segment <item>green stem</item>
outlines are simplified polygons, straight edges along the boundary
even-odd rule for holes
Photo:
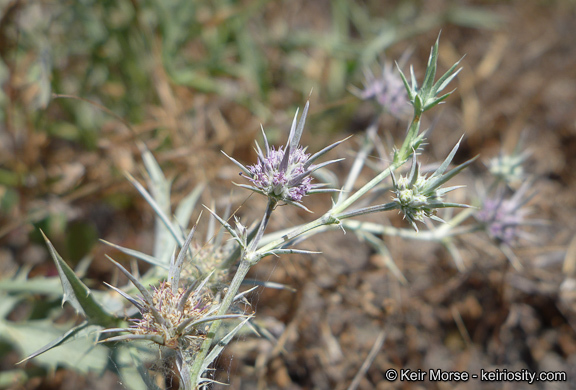
[[[418,136],[421,117],[421,113],[415,111],[415,114],[410,126],[406,137],[400,150],[395,155],[392,164],[385,170],[375,177],[369,182],[348,198],[337,204],[328,214],[333,217],[341,214],[357,200],[379,184],[394,171],[406,162],[408,158],[411,154],[414,141]]]
[[[334,216],[339,220],[347,219],[367,214],[372,213],[392,210],[398,207],[396,202],[389,202],[391,203],[377,205],[363,208],[356,210],[339,214]]]
[[[346,230],[355,231],[368,232],[372,234],[393,237],[393,236],[405,239],[417,241],[439,242],[450,237],[458,236],[475,232],[481,230],[481,227],[477,225],[470,225],[455,227],[459,222],[460,214],[465,214],[465,211],[457,215],[454,219],[434,230],[417,232],[412,229],[397,228],[392,226],[387,226],[375,223],[348,219],[342,220],[342,228]],[[316,234],[331,231],[338,228],[333,224],[324,224],[313,227],[309,223],[307,231],[303,228],[299,229],[299,237],[305,240]],[[265,248],[273,248],[271,241]],[[285,242],[285,239],[279,239],[273,242]],[[290,236],[295,237],[292,233]]]
[[[395,161],[386,169],[375,177],[369,182],[341,203],[336,205],[333,209],[329,211],[329,215],[334,216],[341,214],[349,207],[361,197],[379,184],[394,171],[400,167],[405,161],[399,162]]]
[[[300,236],[305,233],[325,225],[329,225],[338,223],[337,219],[334,218],[328,213],[323,216],[317,219],[298,228],[291,231],[280,238],[268,243],[256,252],[262,254],[279,247],[283,244]]]
[[[211,324],[208,334],[195,358],[191,368],[190,367],[189,388],[192,389],[196,389],[198,381],[202,373],[201,371],[202,365],[210,349],[212,343],[221,325],[222,320],[216,320]],[[225,296],[220,305],[217,316],[226,314],[233,301],[242,283],[251,267],[251,263],[242,259]]]
[[[412,152],[413,143],[417,136],[418,136],[421,119],[421,112],[417,112],[416,107],[415,110],[414,116],[409,128],[407,135],[404,141],[402,146],[395,157],[395,162],[397,161],[396,156],[398,156],[398,160],[403,161],[407,160]]]
[[[263,235],[272,213],[274,209],[277,204],[276,200],[272,198],[269,198],[265,214],[261,222],[255,238],[251,241],[249,246],[247,252],[250,253],[254,252]]]
[[[222,302],[216,315],[221,316],[227,313],[235,298],[241,285],[252,265],[256,264],[259,259],[254,253],[256,247],[263,236],[265,230],[277,202],[276,200],[269,198],[266,209],[258,230],[254,238],[250,243],[247,250],[243,255],[238,268]],[[201,369],[204,361],[209,351],[213,341],[221,325],[222,320],[217,320],[212,322],[208,334],[195,358],[192,366],[190,370],[189,384],[189,388],[194,389],[196,388],[198,380],[202,374]]]

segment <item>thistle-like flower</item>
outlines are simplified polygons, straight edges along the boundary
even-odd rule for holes
[[[395,117],[401,119],[405,118],[410,112],[410,108],[408,95],[402,79],[391,63],[385,62],[382,68],[381,77],[377,78],[369,68],[364,69],[364,89],[360,90],[356,88],[352,89],[352,93],[364,100],[374,100],[386,111]]]
[[[312,187],[311,183],[312,179],[306,171],[305,165],[311,155],[305,153],[304,148],[297,146],[296,150],[289,151],[287,147],[285,151],[282,146],[277,150],[272,146],[264,159],[259,156],[259,163],[249,166],[248,169],[251,174],[250,181],[269,196],[276,197],[280,200],[289,200],[298,202],[310,191]],[[288,156],[287,164],[282,164],[285,155]]]
[[[441,199],[443,195],[462,186],[455,186],[444,188],[439,187],[456,175],[476,159],[474,158],[456,167],[444,175],[460,144],[458,143],[437,170],[429,177],[424,176],[420,174],[420,164],[416,162],[416,153],[413,153],[412,167],[408,176],[402,176],[397,180],[392,173],[393,187],[396,196],[393,200],[396,204],[396,208],[400,209],[413,228],[418,231],[416,221],[424,222],[424,218],[429,218],[441,222],[445,222],[435,214],[438,208],[455,207],[469,207],[468,205],[445,202]]]
[[[113,337],[103,340],[103,342],[128,340],[147,340],[172,349],[182,352],[192,353],[199,348],[207,333],[209,322],[226,318],[241,317],[240,315],[214,315],[220,307],[219,300],[215,298],[207,284],[213,273],[209,274],[201,283],[193,283],[186,288],[180,286],[180,275],[183,263],[187,256],[194,231],[193,228],[177,258],[173,256],[170,266],[168,280],[162,281],[158,287],[153,287],[151,292],[147,289],[129,272],[117,262],[109,258],[141,293],[141,297],[133,297],[119,289],[107,284],[112,289],[119,293],[138,309],[142,318],[128,319],[133,324],[128,328],[118,328],[108,329],[102,332],[127,332],[128,334]]]
[[[506,199],[502,192],[498,195],[494,197],[485,197],[480,211],[476,213],[476,218],[481,224],[488,235],[497,242],[510,246],[514,246],[521,239],[528,239],[531,237],[520,228],[526,225],[534,225],[541,222],[535,221],[530,221],[526,219],[530,210],[524,207],[534,194],[525,196],[531,183],[526,181],[510,198]]]
[[[298,110],[295,115],[290,132],[287,144],[278,148],[270,147],[263,129],[262,130],[264,141],[264,152],[256,142],[256,150],[258,157],[258,163],[246,167],[228,155],[228,157],[242,170],[241,174],[251,181],[253,185],[246,185],[240,184],[240,186],[264,195],[276,202],[283,202],[303,207],[300,203],[305,195],[321,192],[332,192],[337,190],[323,188],[325,184],[312,184],[311,174],[316,170],[343,159],[333,160],[318,164],[313,164],[317,159],[344,141],[339,141],[312,155],[306,153],[306,148],[298,145],[303,131],[309,104],[308,102],[300,119],[297,124]]]
[[[214,311],[213,307],[216,303],[208,290],[196,290],[180,288],[174,293],[169,282],[163,281],[159,286],[153,288],[152,297],[152,306],[148,306],[144,300],[140,302],[140,311],[143,318],[130,320],[135,324],[130,328],[130,332],[135,335],[146,335],[161,336],[153,340],[157,343],[175,349],[182,347],[180,339],[184,338],[187,344],[191,344],[195,340],[203,340],[208,327],[192,327],[187,330],[180,326],[185,321],[195,322],[207,316]]]
[[[230,277],[228,268],[223,268],[222,265],[229,255],[231,250],[230,248],[224,248],[220,243],[207,242],[201,245],[195,242],[191,244],[191,251],[193,255],[187,257],[191,266],[183,267],[181,274],[181,278],[185,283],[188,281],[195,281],[200,279],[211,273],[213,273],[206,287],[214,293],[227,283]]]

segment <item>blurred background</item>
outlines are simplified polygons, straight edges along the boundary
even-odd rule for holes
[[[313,240],[310,247],[324,253],[314,258],[290,256],[262,261],[253,271],[253,277],[287,284],[297,290],[261,290],[253,304],[259,316],[279,339],[278,344],[246,335],[230,346],[219,361],[220,379],[232,389],[348,389],[382,330],[387,334],[383,346],[357,384],[360,389],[449,388],[440,383],[410,387],[384,380],[387,368],[466,370],[473,372],[491,368],[567,371],[574,382],[576,362],[576,196],[576,65],[576,2],[572,0],[448,1],[257,0],[171,1],[149,0],[101,1],[0,0],[0,297],[18,297],[20,304],[8,311],[0,311],[0,321],[14,323],[50,318],[54,323],[71,320],[73,312],[60,309],[60,297],[19,290],[9,281],[24,273],[29,279],[54,277],[57,272],[39,233],[41,228],[72,267],[93,258],[85,272],[86,284],[99,290],[113,272],[103,253],[112,253],[98,238],[149,253],[154,220],[153,211],[124,178],[123,171],[142,179],[139,143],[147,145],[173,183],[173,197],[176,202],[200,183],[208,183],[201,202],[224,207],[239,172],[219,151],[246,163],[254,163],[253,143],[263,124],[271,143],[284,144],[294,112],[309,99],[312,104],[302,142],[311,152],[352,133],[355,137],[333,154],[351,158],[365,130],[378,113],[378,107],[351,94],[353,87],[362,87],[364,68],[378,72],[384,62],[399,60],[406,51],[417,76],[421,81],[431,47],[441,30],[439,67],[442,72],[463,56],[463,70],[451,86],[458,89],[431,117],[427,162],[441,161],[461,136],[465,135],[455,163],[481,154],[474,166],[459,181],[468,185],[457,201],[473,203],[489,159],[518,146],[530,152],[524,168],[536,192],[530,203],[532,218],[549,222],[532,229],[532,237],[513,250],[524,269],[512,269],[505,255],[480,232],[457,242],[467,269],[459,272],[445,247],[386,238],[387,248],[408,282],[404,283],[389,272],[384,258],[351,235],[334,232]],[[115,376],[65,367],[47,367],[33,362],[15,366],[25,355],[18,340],[0,332],[0,389],[123,389]],[[236,188],[231,199],[243,219],[256,218],[264,207],[262,200]],[[386,117],[380,121],[380,136],[400,143],[409,118]],[[284,209],[269,225],[277,229],[311,220],[309,214]],[[308,198],[305,205],[318,214],[329,208],[329,197]],[[495,388],[473,381],[457,385],[459,389]],[[569,388],[567,383],[539,384],[535,388]],[[523,388],[517,383],[503,383],[497,388]],[[335,168],[336,174],[346,172],[346,162]],[[400,216],[393,216],[394,225],[403,226]]]

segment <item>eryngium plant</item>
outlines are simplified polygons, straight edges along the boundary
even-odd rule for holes
[[[458,148],[459,142],[437,170],[429,177],[421,175],[420,170],[420,164],[416,162],[416,153],[413,154],[413,160],[412,167],[408,176],[401,176],[396,180],[394,174],[392,174],[393,186],[393,190],[396,196],[393,200],[409,222],[416,231],[418,231],[416,221],[424,222],[425,217],[444,223],[444,221],[436,215],[437,209],[449,207],[469,207],[466,205],[457,203],[445,202],[442,198],[445,194],[463,186],[455,186],[444,188],[439,187],[460,172],[474,161],[473,159],[466,162],[446,173],[445,172],[452,160]]]
[[[490,237],[498,242],[510,246],[516,245],[522,238],[526,239],[530,237],[522,233],[522,226],[529,225],[530,221],[526,218],[530,212],[525,206],[531,197],[526,196],[527,192],[530,187],[531,182],[526,182],[523,186],[516,191],[511,197],[506,198],[502,191],[498,194],[494,196],[487,196],[483,199],[483,203],[480,210],[476,213],[476,217]]]
[[[228,156],[242,171],[245,176],[252,182],[254,186],[240,185],[241,186],[268,197],[273,202],[283,202],[302,207],[300,202],[305,195],[321,192],[327,192],[336,191],[332,189],[322,189],[326,184],[312,184],[312,172],[343,159],[333,160],[318,164],[313,164],[316,160],[344,141],[337,142],[312,155],[306,153],[306,148],[299,144],[304,128],[309,106],[308,102],[297,125],[298,110],[295,115],[286,145],[278,148],[270,147],[263,128],[264,152],[256,142],[258,162],[246,167],[234,159]]]
[[[364,71],[364,89],[352,88],[352,93],[364,100],[373,100],[386,112],[399,119],[403,119],[410,113],[410,109],[408,95],[402,79],[392,63],[385,61],[378,77],[367,67]],[[400,60],[401,65],[406,58]],[[408,57],[404,54],[403,57]]]
[[[481,191],[481,196],[479,200],[479,208],[474,215],[478,224],[478,228],[486,233],[491,240],[503,253],[517,270],[523,269],[521,263],[514,253],[513,249],[527,242],[536,241],[536,237],[525,230],[527,227],[544,225],[546,221],[529,218],[533,211],[527,205],[536,194],[534,187],[534,180],[528,177],[524,170],[523,164],[529,155],[527,151],[520,153],[516,150],[512,155],[501,153],[498,157],[491,159],[488,165],[489,171],[494,180],[489,189]]]
[[[220,303],[207,285],[213,273],[208,274],[203,281],[196,281],[188,286],[180,286],[180,273],[195,231],[193,227],[177,258],[172,257],[169,270],[168,281],[163,281],[156,287],[149,291],[131,274],[118,263],[110,259],[141,293],[141,297],[132,297],[121,290],[106,283],[111,288],[119,293],[138,309],[140,316],[129,320],[133,325],[128,328],[114,328],[103,330],[102,332],[125,332],[129,334],[117,336],[102,340],[102,342],[137,340],[150,341],[176,351],[178,372],[184,389],[191,388],[186,385],[192,382],[185,363],[195,358],[207,336],[209,328],[207,324],[213,321],[231,318],[251,317],[237,314],[215,315],[218,311]],[[245,294],[238,294],[233,300],[235,301]],[[204,380],[209,383],[209,378]]]
[[[131,345],[142,342],[153,343],[176,351],[176,366],[182,389],[190,390],[203,387],[212,382],[210,365],[243,325],[250,319],[250,315],[239,314],[234,304],[248,292],[239,292],[249,270],[266,256],[293,253],[311,254],[315,252],[292,248],[293,244],[329,229],[352,230],[382,253],[387,252],[384,243],[378,236],[388,234],[416,240],[432,240],[446,244],[453,235],[470,231],[476,227],[455,229],[469,214],[459,213],[433,232],[418,232],[416,223],[428,218],[442,222],[437,210],[466,206],[444,200],[445,194],[459,187],[441,187],[470,164],[472,160],[448,170],[457,151],[459,142],[437,170],[429,176],[423,175],[416,160],[416,150],[423,151],[425,134],[420,131],[422,116],[451,94],[439,95],[458,73],[457,63],[435,82],[438,51],[438,39],[432,49],[423,83],[419,87],[412,69],[410,83],[400,70],[408,101],[413,107],[413,117],[400,148],[395,148],[391,164],[358,189],[356,182],[374,145],[375,127],[369,130],[342,187],[334,198],[332,206],[317,218],[303,225],[290,227],[278,232],[266,232],[269,219],[279,203],[303,207],[308,194],[333,191],[313,182],[315,175],[341,159],[319,163],[315,161],[344,141],[336,142],[311,155],[300,144],[309,105],[305,106],[301,119],[296,112],[285,147],[270,146],[264,133],[264,149],[257,144],[257,161],[247,165],[229,157],[251,183],[240,186],[265,196],[267,201],[261,218],[253,224],[243,224],[236,218],[236,227],[230,226],[228,214],[221,218],[214,210],[208,209],[233,239],[224,244],[221,234],[208,234],[217,238],[209,244],[210,251],[193,253],[191,243],[194,229],[184,236],[198,192],[177,208],[173,219],[169,199],[169,184],[148,151],[143,154],[150,178],[149,183],[150,193],[132,177],[127,177],[151,205],[157,216],[155,254],[151,256],[132,249],[111,245],[129,255],[152,264],[152,270],[140,277],[134,276],[118,263],[114,263],[140,293],[138,297],[130,287],[110,287],[134,306],[126,324],[121,314],[108,312],[98,302],[86,300],[91,293],[53,251],[54,261],[64,270],[60,274],[67,298],[76,296],[89,321],[94,321],[102,333],[121,333],[102,340],[106,344],[115,341],[122,345]],[[411,226],[402,228],[356,219],[362,215],[400,209]],[[369,204],[380,197],[382,186],[391,189],[391,202],[383,204]],[[394,175],[410,158],[413,164],[407,176]],[[59,343],[52,343],[33,356],[52,348]],[[148,386],[152,386],[146,378],[146,370],[139,370]],[[222,328],[223,320],[235,324]],[[390,261],[395,275],[402,276]],[[70,291],[69,284],[82,286]]]

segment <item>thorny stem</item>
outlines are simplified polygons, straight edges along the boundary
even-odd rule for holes
[[[397,155],[400,161],[404,161],[407,160],[411,153],[413,148],[413,143],[418,135],[420,126],[421,113],[417,112],[416,107],[415,110],[414,116],[409,128],[407,135]],[[395,163],[396,161],[396,155],[395,157]]]
[[[338,223],[338,220],[327,213],[323,216],[311,222],[301,226],[291,231],[284,235],[280,238],[273,241],[260,248],[257,252],[262,254],[268,252],[273,249],[281,247],[285,243],[290,241],[310,231],[318,228],[322,226],[336,224]]]
[[[412,229],[404,229],[371,222],[344,219],[341,221],[343,229],[354,231],[359,230],[369,232],[373,234],[388,236],[394,236],[406,239],[421,241],[437,241],[452,237],[475,232],[482,229],[476,225],[459,226],[463,221],[471,215],[474,209],[466,209],[436,229],[427,231],[421,231],[417,232]],[[264,239],[266,248],[270,247],[271,240],[280,241],[284,239],[278,237],[286,237],[291,233],[287,230],[272,233]],[[335,225],[322,225],[315,228],[314,233],[309,230],[299,235],[307,237],[320,233],[335,230]],[[302,230],[306,224],[296,229]]]
[[[395,155],[392,164],[385,170],[375,177],[369,182],[348,198],[340,202],[328,213],[331,217],[336,218],[361,197],[379,184],[394,171],[404,164],[408,159],[413,150],[414,140],[417,138],[419,130],[421,116],[416,111],[414,117],[411,123],[405,140],[400,150]]]
[[[260,224],[259,228],[255,237],[251,242],[248,248],[247,253],[253,253],[256,248],[263,235],[272,213],[277,203],[275,199],[269,197],[265,214]]]
[[[189,384],[188,389],[196,389],[200,378],[202,365],[210,349],[210,347],[221,325],[222,320],[217,320],[212,322],[208,334],[196,356],[190,369]],[[243,258],[240,262],[239,266],[224,298],[221,303],[218,311],[216,315],[218,316],[226,314],[236,295],[241,285],[252,265],[251,263]]]
[[[275,199],[269,198],[266,210],[263,217],[256,235],[249,245],[247,249],[243,254],[239,266],[229,287],[218,309],[217,316],[225,315],[233,302],[236,295],[250,268],[258,262],[259,257],[255,255],[255,249],[263,236],[265,230],[274,209],[277,203]],[[196,357],[190,370],[189,385],[189,389],[195,389],[199,378],[200,378],[202,365],[210,349],[212,343],[221,325],[222,320],[217,320],[212,322],[207,337],[204,341]]]

